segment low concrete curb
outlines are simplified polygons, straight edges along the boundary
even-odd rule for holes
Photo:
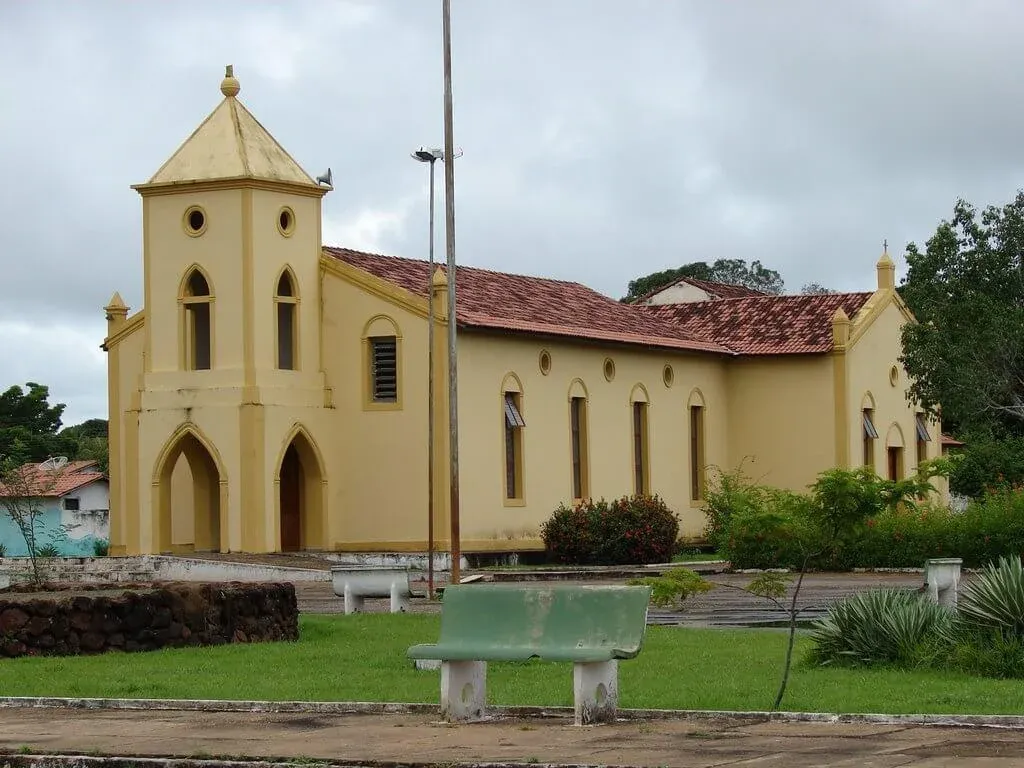
[[[437,714],[438,704],[379,702],[241,701],[219,700],[72,698],[44,697],[0,697],[0,709],[35,708],[139,711],[186,711],[276,713],[301,713],[329,715]],[[865,723],[884,725],[919,726],[923,725],[998,728],[1024,730],[1024,715],[901,714],[785,712],[711,710],[619,709],[619,720],[707,719],[762,722]],[[490,719],[525,718],[573,718],[573,707],[489,706]]]
[[[436,762],[412,761],[379,761],[332,759],[247,758],[243,757],[209,758],[98,756],[66,754],[40,755],[0,754],[0,765],[12,768],[272,768],[300,765],[308,768],[327,768],[331,766],[342,766],[346,768],[433,768],[440,765]],[[457,761],[442,764],[462,768],[606,768],[597,764]]]
[[[132,757],[66,754],[32,755],[0,753],[0,766],[12,768],[278,768],[300,766],[307,768],[327,768],[334,766],[349,768],[433,768],[440,765],[464,768],[606,768],[598,764],[519,762],[496,762],[462,761],[439,763],[435,762],[408,760],[398,761],[290,758],[256,758],[236,757],[214,758],[152,757]]]

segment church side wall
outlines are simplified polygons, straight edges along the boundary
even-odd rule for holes
[[[333,389],[336,427],[324,438],[323,449],[332,479],[329,490],[330,544],[335,549],[351,551],[368,550],[425,551],[427,535],[427,324],[425,318],[329,273],[324,276],[324,368]],[[364,334],[398,334],[399,404],[378,406],[370,402],[368,392],[370,374],[368,344],[364,340]]]
[[[728,367],[728,385],[730,409],[728,463],[720,469],[730,471],[740,468],[749,479],[757,483],[803,492],[814,481],[818,473],[835,466],[835,407],[833,362],[830,354],[815,355],[783,355],[759,358],[742,358],[731,360]]]
[[[689,401],[697,389],[705,402],[705,451],[707,464],[721,464],[726,460],[729,417],[724,362],[714,356],[643,350],[627,347],[601,347],[520,337],[468,333],[460,336],[459,347],[461,525],[465,551],[540,547],[540,526],[561,503],[572,503],[573,487],[570,429],[570,391],[586,393],[590,496],[610,499],[634,493],[632,398],[642,391],[648,402],[648,443],[650,491],[661,496],[680,517],[680,536],[697,537],[703,531],[704,515],[700,503],[691,503]],[[511,381],[521,382],[521,408],[524,421],[522,458],[523,500],[506,503],[503,389]],[[543,349],[551,355],[550,373],[542,373],[538,359]],[[605,359],[612,359],[615,371],[612,381],[605,379]],[[664,383],[665,365],[672,365],[672,387]]]

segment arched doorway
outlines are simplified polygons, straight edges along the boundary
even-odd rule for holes
[[[164,453],[157,476],[158,493],[153,548],[155,552],[194,551],[220,552],[222,548],[221,519],[221,475],[217,461],[205,444],[191,429],[185,429],[177,436],[169,449]]]
[[[304,430],[298,429],[294,433],[282,457],[278,475],[279,495],[279,542],[281,551],[324,549],[323,476],[318,453],[314,445]]]

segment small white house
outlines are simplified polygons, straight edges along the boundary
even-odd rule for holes
[[[36,547],[54,546],[61,556],[92,556],[96,554],[97,542],[109,542],[109,482],[106,474],[100,471],[97,462],[83,460],[71,461],[57,457],[38,464],[23,465],[19,470],[20,478],[17,489],[0,487],[0,545],[7,556],[27,556],[28,549],[23,535],[11,517],[2,500],[14,493],[24,493],[26,489],[33,490],[32,497],[40,500],[41,512],[36,519]]]

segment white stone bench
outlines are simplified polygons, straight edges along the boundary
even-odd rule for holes
[[[962,558],[934,558],[926,561],[924,571],[924,593],[929,600],[950,608],[956,608],[957,604],[962,562]]]
[[[421,593],[413,592],[410,581],[410,572],[408,568],[395,566],[359,565],[331,567],[333,590],[336,595],[344,598],[344,613],[349,614],[360,611],[363,607],[365,598],[390,598],[390,612],[395,613],[408,611],[410,597],[422,597]]]

